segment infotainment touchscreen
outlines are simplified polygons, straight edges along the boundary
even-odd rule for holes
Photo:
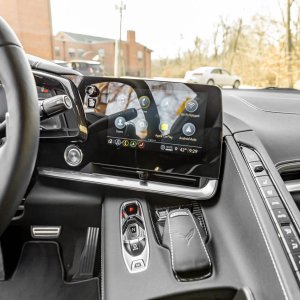
[[[128,155],[129,161],[124,165],[135,168],[182,174],[194,176],[218,177],[222,134],[222,114],[220,90],[216,87],[163,81],[122,79],[124,80],[102,82],[88,86],[87,89],[95,90],[93,95],[90,90],[85,97],[85,106],[86,112],[91,111],[103,116],[109,116],[106,137],[106,143],[111,152],[115,153],[115,158],[105,163],[114,164],[118,161],[117,156],[124,154]]]

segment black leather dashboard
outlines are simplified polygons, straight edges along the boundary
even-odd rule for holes
[[[283,162],[300,160],[300,133],[299,129],[300,119],[300,92],[295,91],[253,90],[242,91],[223,90],[223,104],[225,123],[233,134],[239,132],[250,130],[254,130],[266,148],[275,165]]]

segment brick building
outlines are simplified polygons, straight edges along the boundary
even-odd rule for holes
[[[105,75],[113,75],[114,71],[115,47],[115,40],[112,39],[66,32],[60,32],[53,38],[50,0],[36,0],[32,1],[24,0],[0,0],[0,14],[10,25],[16,33],[27,53],[49,60],[64,60],[68,61],[76,59],[89,60],[94,59],[103,63]],[[136,41],[134,31],[127,31],[127,40],[121,42],[121,56],[120,67],[122,75],[149,77],[151,76],[151,50]]]
[[[115,47],[115,40],[111,39],[68,32],[59,32],[54,38],[54,59],[68,61],[77,59],[84,60],[97,60],[103,63],[105,75],[113,75],[114,71]],[[127,40],[121,42],[121,70],[123,75],[149,77],[151,76],[151,54],[152,50],[137,42],[136,43],[135,32],[133,31],[127,31]]]
[[[37,0],[33,1],[23,0],[0,0],[0,14],[10,25],[13,28],[21,42],[26,52],[46,59],[53,59],[53,47],[51,15],[50,2],[49,0]]]

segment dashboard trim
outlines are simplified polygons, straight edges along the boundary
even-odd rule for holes
[[[286,187],[289,192],[299,192],[300,190],[300,181],[298,178],[297,180],[293,180],[287,181],[285,183]]]
[[[216,192],[218,184],[218,180],[209,180],[205,186],[201,188],[186,187],[177,185],[148,181],[143,181],[135,179],[93,173],[91,174],[75,171],[71,171],[54,168],[38,168],[38,172],[40,176],[53,178],[67,180],[84,182],[106,186],[144,192],[149,192],[184,198],[196,200],[206,200],[212,198]]]

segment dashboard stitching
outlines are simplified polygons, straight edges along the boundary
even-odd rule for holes
[[[299,113],[289,112],[274,111],[262,109],[250,103],[245,99],[240,96],[235,95],[231,94],[229,95],[239,100],[251,108],[264,112],[270,113],[283,114],[291,115],[295,115],[299,116]]]
[[[238,173],[249,201],[259,227],[265,243],[270,257],[274,268],[281,287],[284,297],[286,300],[289,299],[288,297],[278,270],[273,256],[271,252],[271,250],[267,241],[260,222],[257,215],[250,197],[245,185],[242,177],[238,168],[235,160],[231,150],[227,142],[225,142],[226,144],[233,161],[236,169]]]

